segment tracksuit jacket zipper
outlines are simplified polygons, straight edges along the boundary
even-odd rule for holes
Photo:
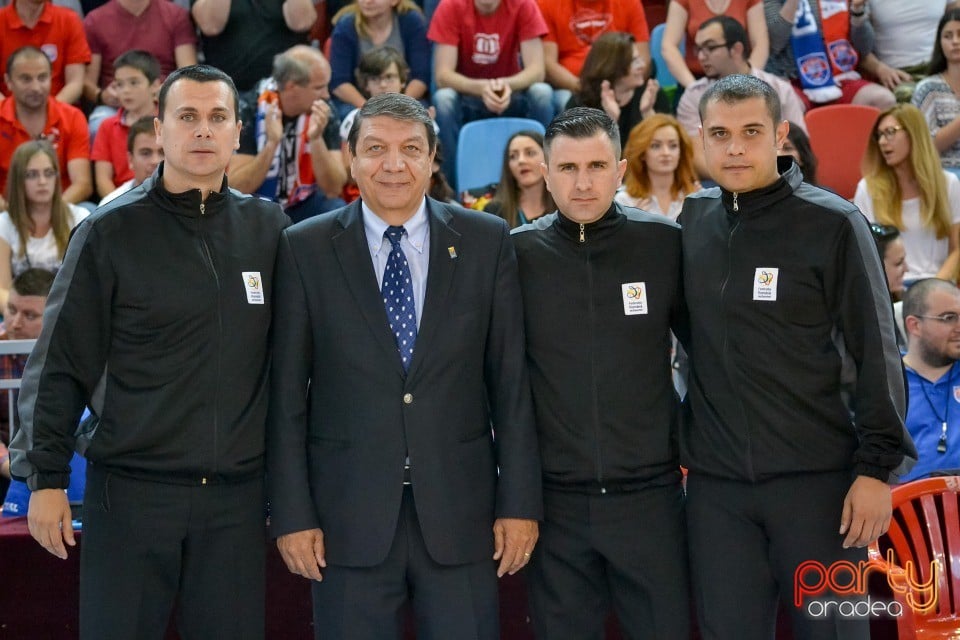
[[[219,420],[219,393],[222,368],[223,313],[220,302],[221,294],[221,284],[219,275],[203,230],[203,220],[205,216],[205,203],[201,202],[200,207],[200,218],[198,218],[198,226],[199,236],[203,252],[215,284],[217,299],[217,360],[214,393],[213,440],[212,464],[211,475],[215,475],[217,471]],[[208,477],[203,477],[200,483],[205,485],[208,481]]]

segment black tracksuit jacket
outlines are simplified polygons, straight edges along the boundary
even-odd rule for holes
[[[69,480],[68,464],[74,447],[84,452],[89,461],[120,473],[159,481],[190,484],[245,479],[263,471],[265,413],[267,408],[268,336],[271,314],[272,275],[279,234],[290,221],[277,205],[229,190],[226,184],[202,203],[199,189],[175,195],[163,188],[161,164],[159,174],[90,216],[76,229],[48,300],[43,329],[25,370],[20,398],[21,427],[13,444],[13,472],[34,489],[66,487]],[[85,404],[96,415],[95,430],[77,437],[74,431]]]
[[[781,159],[781,178],[766,188],[740,194],[713,188],[686,197],[679,221],[682,226],[685,295],[689,316],[690,381],[681,434],[681,460],[692,472],[751,482],[785,474],[850,469],[853,473],[892,482],[917,456],[904,424],[905,398],[903,370],[895,339],[891,305],[884,272],[866,220],[853,204],[831,193],[802,182],[800,170],[788,159]],[[850,402],[845,402],[841,388],[850,389]]]
[[[517,250],[524,306],[528,364],[535,406],[545,488],[592,493],[631,490],[649,483],[664,484],[679,478],[676,430],[677,408],[670,367],[670,325],[679,316],[681,276],[680,233],[676,224],[666,218],[614,204],[601,220],[582,226],[556,213],[514,230],[512,237]],[[629,314],[625,304],[634,304]]]

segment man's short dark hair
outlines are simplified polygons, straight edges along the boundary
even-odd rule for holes
[[[699,101],[699,115],[702,123],[707,105],[711,102],[721,102],[732,105],[754,98],[761,98],[766,104],[767,110],[773,121],[774,125],[778,125],[782,120],[780,99],[775,90],[766,82],[752,75],[738,74],[732,74],[719,79],[710,85]]]
[[[914,283],[904,292],[902,312],[904,319],[910,316],[918,317],[927,315],[929,308],[927,303],[929,296],[933,291],[940,290],[948,290],[954,292],[958,291],[956,285],[949,281],[937,278],[925,278]]]
[[[227,85],[232,95],[235,118],[239,119],[239,96],[236,86],[231,77],[219,69],[208,65],[198,64],[180,68],[171,73],[166,79],[160,89],[158,101],[158,118],[162,121],[164,117],[164,113],[167,94],[171,86],[179,80],[189,80],[200,83],[213,82],[221,82]]]
[[[17,49],[8,57],[5,70],[7,75],[11,75],[14,64],[22,57],[40,57],[47,61],[48,65],[52,72],[52,64],[48,56],[39,48],[31,45],[27,45]]]
[[[21,296],[32,296],[47,297],[54,281],[54,274],[48,270],[36,268],[29,268],[14,278],[12,282],[12,289]]]
[[[419,101],[404,94],[392,93],[387,93],[369,98],[358,111],[348,135],[348,146],[351,153],[355,155],[360,128],[364,120],[375,117],[383,116],[403,121],[417,122],[423,124],[425,128],[429,152],[433,153],[437,145],[437,137],[432,120],[427,110]]]
[[[134,150],[135,139],[139,135],[147,134],[151,135],[155,135],[154,118],[151,116],[144,116],[135,121],[130,127],[127,138],[127,151],[132,154]]]
[[[115,59],[113,66],[114,71],[127,67],[135,69],[141,72],[151,84],[160,77],[161,71],[160,63],[155,56],[144,50],[134,49],[125,52]]]
[[[582,139],[592,137],[602,132],[609,138],[613,147],[615,156],[618,160],[621,155],[621,143],[619,127],[604,111],[586,107],[575,107],[562,112],[554,118],[548,126],[544,138],[544,152],[545,158],[549,157],[550,148],[554,139],[559,136]]]
[[[736,19],[726,15],[717,15],[706,20],[699,25],[698,31],[701,31],[713,24],[719,24],[722,30],[725,43],[728,50],[736,43],[740,43],[743,47],[743,59],[746,60],[749,58],[751,51],[750,43],[744,26]]]

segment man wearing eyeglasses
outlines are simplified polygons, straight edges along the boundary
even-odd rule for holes
[[[804,119],[805,108],[790,84],[777,76],[751,66],[749,60],[751,50],[747,34],[743,26],[733,17],[719,15],[704,21],[700,26],[695,36],[695,51],[706,75],[688,86],[683,93],[677,107],[677,118],[690,136],[695,140],[699,135],[700,117],[697,109],[700,99],[710,86],[719,79],[732,74],[748,74],[762,79],[774,88],[780,100],[783,118],[806,131]],[[704,161],[702,149],[699,145],[694,145],[694,161],[696,169],[701,178],[712,179]]]
[[[321,52],[306,45],[298,45],[275,57],[272,76],[264,79],[243,99],[240,114],[244,124],[239,147],[228,168],[231,186],[244,193],[249,193],[280,203],[294,223],[344,205],[339,193],[348,179],[340,148],[339,120],[329,102],[330,65]]]
[[[931,278],[914,283],[906,292],[903,305],[904,324],[908,335],[908,351],[903,360],[906,367],[909,398],[906,426],[914,440],[919,456],[916,466],[900,479],[905,482],[928,476],[937,471],[960,469],[960,359],[960,290],[952,283],[941,279]]]

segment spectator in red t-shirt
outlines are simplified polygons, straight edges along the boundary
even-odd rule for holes
[[[632,0],[538,0],[539,7],[549,30],[543,43],[546,80],[554,88],[554,105],[557,112],[562,111],[573,94],[580,91],[579,76],[588,51],[599,36],[608,32],[629,32],[634,38],[638,55],[643,59],[644,67],[650,69],[649,31],[642,3]]]
[[[127,140],[127,155],[129,168],[132,172],[133,177],[119,185],[116,189],[103,197],[98,206],[103,206],[121,195],[140,185],[153,174],[164,158],[163,149],[157,141],[154,125],[154,116],[146,116],[130,124]]]
[[[125,52],[134,49],[146,50],[158,59],[161,69],[161,80],[175,69],[197,63],[196,32],[187,10],[169,0],[111,0],[89,13],[84,20],[84,26],[91,51],[91,61],[86,73],[84,95],[99,106],[90,115],[90,135],[95,138],[96,130],[103,119],[115,113],[120,104],[116,89],[112,84],[115,59]]]
[[[97,191],[102,197],[115,190],[118,185],[131,179],[134,175],[128,160],[127,141],[131,124],[144,117],[151,117],[157,115],[156,96],[160,86],[160,66],[155,57],[143,50],[132,50],[121,55],[114,63],[115,74],[113,84],[120,100],[121,108],[118,113],[105,119],[100,126],[94,142],[91,157],[94,162],[94,172]]]
[[[50,143],[56,151],[65,201],[74,204],[84,201],[92,192],[92,184],[89,153],[90,145],[86,120],[80,110],[72,106],[55,100],[50,96],[51,82],[51,63],[39,48],[28,46],[17,50],[7,59],[5,81],[12,94],[0,104],[0,184],[5,186],[12,156],[16,148],[24,142],[43,139]]]
[[[0,42],[0,67],[5,67],[7,58],[15,51],[23,46],[32,45],[43,51],[52,62],[51,91],[60,102],[73,103],[78,102],[83,90],[85,65],[90,62],[91,56],[80,17],[72,10],[54,5],[46,0],[17,0],[0,10],[0,34],[4,34]],[[0,82],[0,94],[7,95],[9,90],[5,83]]]
[[[431,20],[428,37],[434,44],[434,70],[437,89],[433,96],[440,139],[445,158],[444,174],[455,182],[456,143],[462,124],[476,120],[500,116],[526,117],[535,119],[546,125],[553,119],[552,90],[544,81],[543,37],[547,32],[546,24],[534,0],[442,0]]]

